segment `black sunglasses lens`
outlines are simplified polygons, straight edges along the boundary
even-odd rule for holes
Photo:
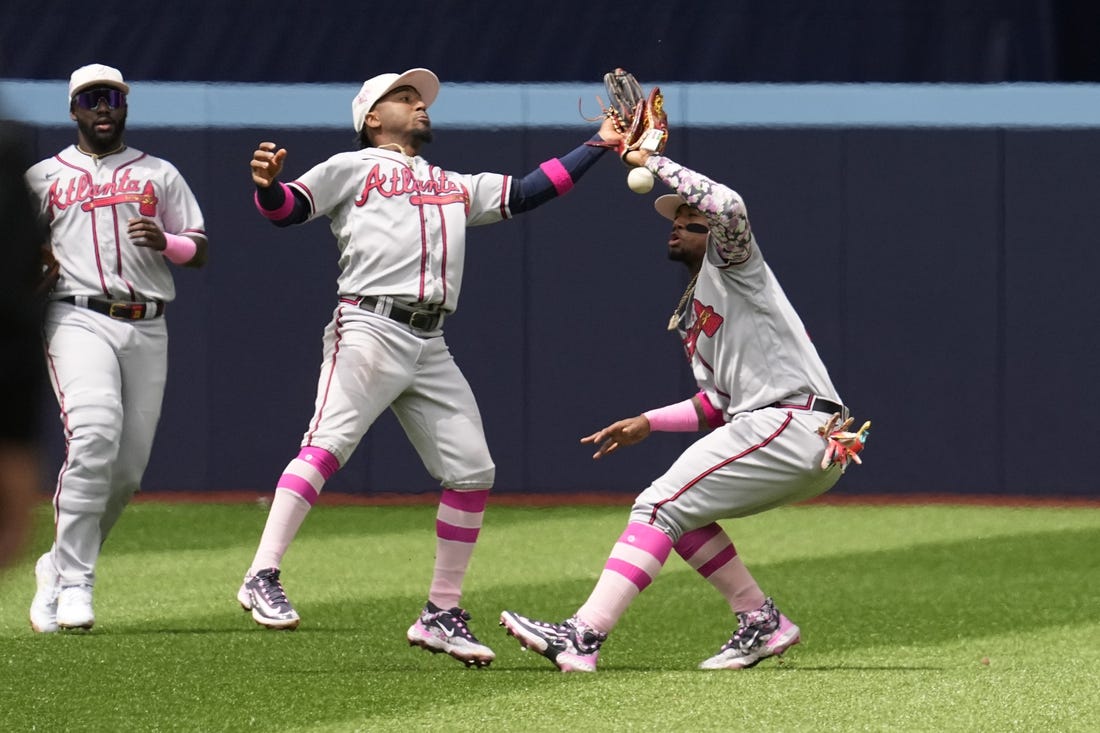
[[[709,232],[709,230],[707,226],[697,223],[689,223],[684,226],[686,231],[698,234],[705,234]]]
[[[101,99],[106,100],[108,106],[112,109],[117,109],[126,106],[126,95],[121,90],[113,89],[95,89],[78,93],[75,98],[77,104],[81,107],[88,110],[93,110],[98,106]]]

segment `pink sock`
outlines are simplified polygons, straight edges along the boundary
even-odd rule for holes
[[[483,522],[484,513],[489,493],[488,489],[465,491],[445,488],[442,492],[436,520],[437,547],[435,563],[428,599],[438,607],[445,609],[457,607],[460,601],[462,584]]]
[[[721,593],[735,613],[755,610],[765,602],[765,596],[738,555],[729,535],[715,522],[706,526],[684,534],[674,547],[678,554]]]
[[[653,580],[660,571],[670,552],[672,545],[671,539],[663,532],[647,524],[630,522],[614,546],[599,579],[589,598],[576,614],[585,623],[600,632],[609,633],[632,602]]]
[[[326,482],[339,469],[339,461],[326,450],[306,446],[288,465],[279,480],[258,548],[248,573],[262,569],[280,566],[282,558]]]

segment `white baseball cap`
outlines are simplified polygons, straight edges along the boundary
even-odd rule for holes
[[[660,215],[670,220],[675,220],[676,213],[681,206],[688,205],[681,197],[675,194],[667,194],[659,197],[654,201],[654,207]]]
[[[353,125],[356,132],[361,132],[365,116],[373,107],[378,100],[397,87],[408,85],[414,87],[420,95],[426,106],[430,106],[438,95],[440,83],[436,75],[430,70],[423,68],[414,68],[401,73],[383,73],[365,81],[352,103]]]
[[[72,73],[68,88],[70,101],[77,94],[83,90],[97,86],[106,86],[119,89],[128,95],[130,88],[125,82],[121,73],[118,69],[102,64],[89,64],[79,68]]]

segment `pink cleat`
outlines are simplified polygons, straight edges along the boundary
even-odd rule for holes
[[[780,656],[792,646],[800,642],[800,629],[777,611],[770,597],[759,609],[744,613],[738,613],[739,627],[716,655],[702,662],[699,669],[707,670],[730,669],[747,669],[769,657]]]

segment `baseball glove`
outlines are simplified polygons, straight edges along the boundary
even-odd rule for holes
[[[861,465],[861,460],[858,454],[863,450],[871,427],[871,421],[865,422],[858,431],[853,433],[848,430],[854,420],[850,417],[838,426],[840,414],[834,414],[829,419],[817,432],[826,440],[827,446],[821,462],[821,467],[824,471],[834,464],[839,464],[843,473],[850,460]]]
[[[640,102],[646,98],[644,91],[634,75],[620,67],[604,75],[604,82],[609,98],[608,104],[604,109],[604,114],[609,116],[613,115],[628,123],[632,122],[635,110]]]
[[[47,245],[41,246],[41,275],[35,290],[36,296],[45,297],[55,287],[60,275],[60,264],[54,255],[51,248]]]
[[[609,98],[606,105],[598,98],[604,115],[614,120],[616,127],[624,138],[618,143],[591,143],[597,145],[614,149],[622,157],[633,150],[644,150],[655,154],[663,151],[668,140],[668,121],[663,102],[663,95],[658,87],[653,87],[647,97],[633,74],[619,67],[604,75],[604,82]]]

